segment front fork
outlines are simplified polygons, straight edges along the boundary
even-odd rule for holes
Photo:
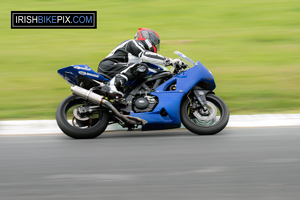
[[[194,89],[193,91],[195,95],[200,103],[204,111],[206,111],[209,109],[206,107],[206,103],[207,105],[205,94],[206,96],[205,92],[201,91],[203,90],[198,90]]]
[[[211,91],[199,89],[193,89],[193,92],[198,101],[199,101],[200,105],[201,108],[199,110],[201,115],[209,115],[210,113],[209,108],[208,110],[207,105],[206,94],[210,92]]]

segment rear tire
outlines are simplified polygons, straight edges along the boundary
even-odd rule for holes
[[[92,114],[88,121],[81,121],[75,118],[74,117],[73,112],[74,108],[82,105],[85,100],[81,98],[74,95],[71,95],[62,101],[59,105],[56,112],[56,120],[58,125],[63,132],[70,137],[76,139],[90,139],[95,138],[102,134],[105,130],[108,124],[109,115],[107,111],[98,111]]]
[[[214,112],[218,116],[216,116],[211,119],[207,117],[208,120],[204,120],[206,116],[201,116],[197,110],[197,112],[198,116],[194,114],[192,114],[196,111],[190,106],[191,102],[191,100],[194,101],[198,101],[192,98],[185,98],[182,103],[181,106],[180,110],[182,124],[189,130],[194,133],[200,135],[212,135],[216,134],[225,128],[229,120],[229,110],[227,106],[223,100],[217,96],[213,94],[208,94],[206,97],[209,106],[211,107],[208,107],[212,114]]]

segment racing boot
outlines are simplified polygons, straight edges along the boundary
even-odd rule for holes
[[[126,77],[124,74],[118,74],[110,80],[107,85],[109,87],[108,92],[108,93],[110,96],[119,97],[124,97],[124,94],[118,90],[128,81],[127,75]]]

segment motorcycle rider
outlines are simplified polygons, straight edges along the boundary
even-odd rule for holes
[[[183,62],[178,59],[173,60],[156,53],[160,50],[160,40],[159,36],[156,31],[146,28],[139,28],[134,38],[134,39],[125,40],[121,43],[114,49],[111,52],[108,56],[99,63],[98,69],[98,73],[106,76],[112,78],[108,84],[107,93],[112,96],[123,97],[123,93],[119,91],[126,82],[145,77],[148,72],[148,66],[141,62],[148,62],[150,63],[168,66],[176,62]]]

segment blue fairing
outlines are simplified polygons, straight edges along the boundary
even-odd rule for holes
[[[170,79],[166,82],[158,87],[157,87],[155,92],[172,92],[170,93],[177,92],[188,92],[198,83],[202,81],[209,83],[209,89],[210,91],[214,90],[216,86],[214,80],[213,76],[209,70],[201,63],[197,61],[196,65],[193,67],[177,75]],[[165,91],[168,86],[172,83],[173,83],[176,82],[176,90],[174,91]]]
[[[156,91],[150,94],[157,96],[159,100],[159,103],[152,112],[142,113],[137,113],[131,112],[129,116],[139,117],[149,122],[147,124],[143,125],[142,129],[145,130],[159,129],[178,128],[181,126],[180,111],[180,106],[182,98],[198,83],[202,81],[208,83],[210,91],[214,90],[216,86],[214,80],[213,76],[207,68],[201,63],[198,60],[195,66],[175,76],[167,81],[163,84],[156,88]],[[167,87],[175,83],[176,85],[176,90],[172,91],[166,91]]]
[[[146,76],[150,76],[156,73],[161,72],[166,70],[166,68],[162,67],[162,66],[150,63],[144,63],[148,65],[148,72]]]
[[[76,85],[77,83],[77,76],[80,75],[86,76],[88,78],[100,81],[109,81],[109,79],[105,79],[103,76],[97,73],[91,68],[87,65],[72,65],[58,70],[58,72],[68,83],[72,85]]]

